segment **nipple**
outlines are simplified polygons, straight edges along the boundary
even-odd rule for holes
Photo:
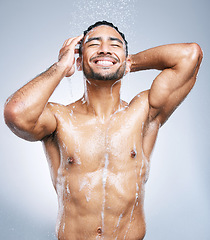
[[[101,227],[98,227],[97,231],[98,235],[101,235],[102,231]]]
[[[137,153],[135,152],[137,151],[133,150],[131,152],[131,157],[134,158],[135,158]]]
[[[72,157],[68,157],[67,162],[71,164],[74,162],[74,158]]]

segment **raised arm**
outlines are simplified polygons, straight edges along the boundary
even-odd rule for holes
[[[149,49],[145,51],[130,56],[131,60],[131,72],[150,69],[154,69],[161,70],[161,72],[155,79],[152,84],[151,88],[149,92],[149,103],[150,107],[149,116],[150,121],[157,119],[161,125],[164,123],[177,107],[184,99],[190,91],[195,83],[200,64],[202,60],[202,51],[198,44],[194,43],[185,43],[181,44],[173,44],[161,46]]]
[[[49,104],[47,104],[50,97],[57,86],[63,78],[65,76],[69,77],[75,72],[74,65],[75,60],[74,55],[77,50],[75,50],[75,47],[82,37],[82,34],[81,36],[69,39],[64,42],[63,46],[60,51],[59,57],[59,61],[52,65],[49,69],[32,80],[25,85],[16,92],[9,98],[5,104],[4,113],[5,121],[9,128],[18,136],[24,139],[31,141],[41,140],[45,136],[49,135],[55,131],[57,125],[56,120]]]

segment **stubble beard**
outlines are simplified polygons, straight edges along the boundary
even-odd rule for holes
[[[109,81],[122,79],[124,75],[126,66],[126,63],[123,64],[123,65],[118,68],[115,72],[111,73],[100,73],[94,72],[94,71],[91,67],[88,72],[88,70],[84,64],[83,66],[83,72],[85,76],[88,80],[94,80]]]

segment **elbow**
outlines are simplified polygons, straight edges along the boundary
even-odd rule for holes
[[[181,69],[186,73],[188,74],[188,79],[192,77],[197,75],[201,62],[203,57],[203,53],[201,47],[196,43],[186,43],[188,44],[184,44],[182,49],[182,53],[180,56],[180,60],[177,66]]]
[[[4,119],[5,123],[14,134],[19,137],[26,140],[31,141],[36,141],[40,139],[37,139],[32,135],[30,133],[33,128],[31,124],[29,124],[24,120],[23,113],[19,110],[17,106],[12,106],[12,104],[7,104],[6,102],[4,109]]]
[[[19,117],[17,117],[21,114],[18,113],[18,111],[17,107],[14,106],[8,102],[7,102],[4,107],[4,120],[7,126],[12,130],[11,128],[15,128],[13,127],[20,124],[18,124],[19,120]]]
[[[16,133],[16,131],[24,129],[26,125],[24,119],[24,113],[20,110],[20,106],[16,105],[17,104],[12,103],[9,101],[8,100],[5,104],[4,109],[4,120],[6,124],[11,130],[12,132]]]
[[[203,57],[203,53],[201,47],[196,43],[189,43],[187,49],[185,53],[185,56],[189,62],[190,63],[192,63],[196,65],[196,66],[201,63]]]
[[[4,119],[5,123],[9,126],[13,121],[14,123],[16,112],[15,108],[10,103],[10,99],[7,99],[7,100],[4,106]]]

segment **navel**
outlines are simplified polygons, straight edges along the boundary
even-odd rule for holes
[[[131,157],[134,158],[135,158],[137,154],[135,150],[132,150],[131,153]]]
[[[67,161],[70,165],[71,164],[74,162],[74,158],[72,157],[68,157]]]
[[[102,234],[102,229],[103,228],[99,227],[97,229],[97,234],[100,235]]]

